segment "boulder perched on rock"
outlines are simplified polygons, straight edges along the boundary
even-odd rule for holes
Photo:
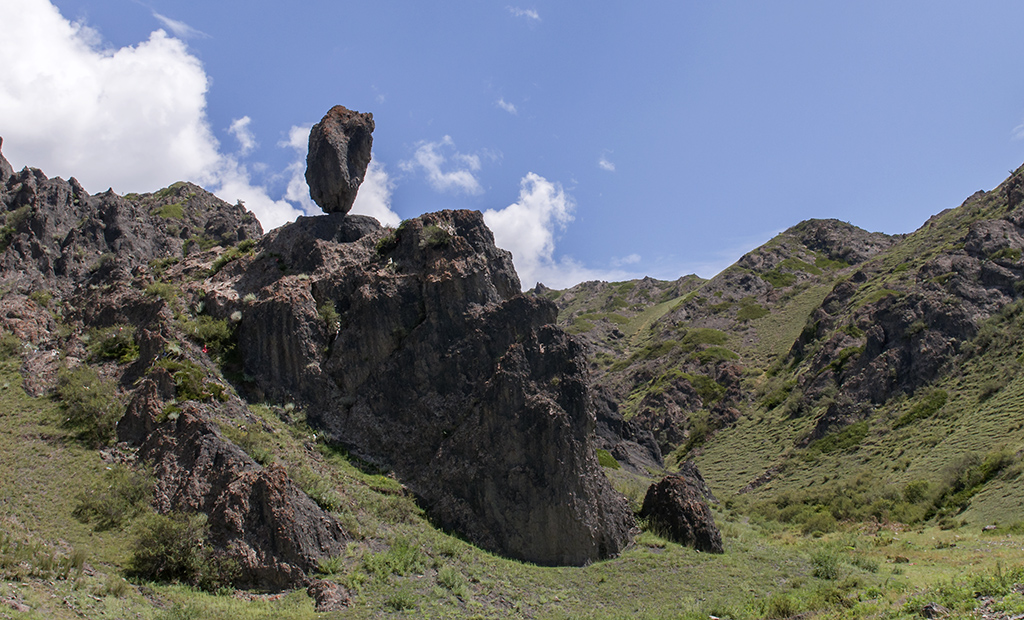
[[[717,553],[724,553],[721,536],[705,500],[705,488],[702,479],[698,482],[683,474],[667,476],[649,488],[646,494],[641,511],[640,516],[648,519],[651,525],[672,540],[704,552]]]
[[[308,145],[306,179],[312,199],[327,213],[347,213],[352,207],[359,187],[363,180],[371,157],[372,135],[374,124],[372,113],[358,113],[339,105],[334,107],[311,129]]]
[[[582,345],[553,324],[558,311],[549,300],[523,295],[509,253],[496,247],[479,211],[442,211],[407,220],[396,231],[360,225],[357,216],[303,218],[266,235],[261,258],[245,273],[226,267],[219,276],[225,280],[206,295],[207,308],[225,308],[248,296],[238,328],[238,345],[246,370],[266,392],[256,397],[295,402],[306,410],[308,423],[355,454],[393,474],[416,496],[435,522],[496,553],[541,564],[581,565],[614,555],[627,545],[634,520],[623,497],[614,492],[597,461],[594,434],[596,423]],[[277,260],[303,275],[285,275],[273,265]]]

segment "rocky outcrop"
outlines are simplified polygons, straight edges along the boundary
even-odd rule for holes
[[[581,345],[553,325],[557,311],[551,302],[522,294],[508,253],[497,248],[479,212],[445,211],[408,220],[397,230],[376,229],[333,215],[303,219],[268,234],[260,258],[225,269],[212,283],[207,299],[211,307],[240,310],[239,345],[247,372],[275,398],[289,397],[305,404],[309,421],[365,459],[391,471],[417,496],[435,522],[492,551],[541,564],[582,564],[615,554],[627,544],[633,523],[624,499],[612,491],[596,460],[593,435],[595,422]]]
[[[312,127],[309,138],[305,177],[313,200],[327,213],[347,213],[351,208],[370,161],[374,123],[372,114],[355,112],[339,105],[331,108],[321,121]]]
[[[720,532],[714,522],[713,516],[704,499],[709,492],[699,476],[695,479],[682,474],[667,476],[649,488],[646,494],[640,514],[641,518],[647,518],[651,527],[676,542],[708,553],[724,553]]]
[[[257,239],[263,234],[260,224],[241,204],[229,205],[194,184],[179,183],[154,194],[120,196],[111,191],[91,195],[74,179],[47,178],[39,169],[26,168],[6,176],[0,187],[0,272],[5,281],[21,290],[44,289],[69,293],[85,280],[129,280],[135,272],[148,271],[150,261],[157,259],[175,260],[190,252],[197,252],[217,245],[230,246],[244,239]]]
[[[305,583],[306,573],[315,569],[319,559],[340,554],[349,537],[334,518],[319,507],[291,481],[281,466],[262,467],[238,447],[223,437],[213,422],[213,405],[190,401],[183,403],[173,415],[163,414],[165,404],[156,381],[146,378],[137,390],[126,414],[118,425],[119,438],[139,446],[139,455],[152,466],[157,482],[154,506],[159,512],[177,511],[205,513],[209,517],[210,541],[238,563],[241,573],[235,584],[244,587],[277,590]],[[219,405],[240,408],[241,403]]]
[[[6,184],[6,181],[13,175],[14,171],[12,166],[2,153],[2,148],[3,140],[0,136],[0,184]]]

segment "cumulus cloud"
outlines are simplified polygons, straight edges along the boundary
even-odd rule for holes
[[[497,106],[509,113],[513,115],[517,115],[517,109],[515,105],[511,103],[507,102],[501,97],[496,103]]]
[[[0,64],[6,68],[0,84],[0,133],[5,139],[5,154],[14,164],[38,166],[51,175],[74,176],[94,192],[110,186],[121,192],[151,190],[184,178],[209,181],[209,171],[219,163],[218,145],[204,117],[208,79],[198,60],[189,54],[184,44],[159,29],[139,45],[113,50],[100,48],[97,33],[79,24],[70,23],[47,0],[29,0],[17,3],[0,3]]]
[[[250,129],[251,119],[248,115],[241,118],[234,119],[228,129],[229,133],[233,134],[239,143],[239,154],[243,156],[249,154],[257,145],[254,135]]]
[[[265,187],[253,183],[248,168],[231,157],[224,157],[216,171],[217,185],[212,189],[217,196],[229,202],[241,201],[259,220],[265,231],[269,230],[294,220],[304,213],[285,200],[276,200],[270,197]]]
[[[602,156],[599,160],[598,165],[601,169],[611,172],[614,172],[616,168],[614,163],[608,160],[606,156]]]
[[[507,6],[508,11],[515,17],[521,17],[535,21],[540,21],[541,19],[538,12],[532,9],[524,9],[517,7]]]
[[[371,160],[364,179],[357,194],[351,213],[372,216],[386,226],[396,226],[401,222],[401,218],[391,208],[391,196],[394,188],[394,184],[387,174],[384,164]]]
[[[563,229],[573,218],[574,202],[559,184],[551,182],[537,174],[530,172],[521,181],[518,201],[500,210],[488,210],[484,212],[485,222],[494,233],[496,245],[512,252],[513,260],[524,286],[532,286],[541,271],[554,265],[555,232]]]
[[[483,189],[475,175],[481,168],[480,156],[472,154],[462,154],[455,150],[454,140],[446,134],[439,142],[419,142],[412,160],[400,162],[401,169],[410,172],[421,171],[425,173],[428,183],[436,190],[441,192],[464,193],[474,195],[483,193]]]
[[[138,45],[114,49],[104,45],[99,33],[83,24],[69,22],[48,0],[25,0],[21,2],[0,2],[0,66],[6,67],[0,83],[0,134],[4,139],[4,154],[16,167],[35,166],[52,176],[75,177],[93,193],[111,187],[119,193],[152,191],[183,179],[197,182],[229,202],[241,199],[258,217],[266,230],[293,219],[303,211],[285,200],[270,198],[265,187],[254,182],[250,170],[232,155],[223,155],[205,114],[209,80],[199,60],[190,53],[184,43],[159,29]],[[240,141],[239,157],[256,147],[246,116],[233,122],[229,131]],[[180,36],[193,36],[199,31],[181,30],[178,22],[164,24]]]
[[[184,22],[172,19],[154,11],[152,15],[177,37],[185,39],[190,38],[209,38],[209,35],[190,26]]]

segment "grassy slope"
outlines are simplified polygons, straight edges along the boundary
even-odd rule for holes
[[[78,491],[100,480],[107,465],[97,452],[81,445],[60,425],[61,409],[50,399],[28,397],[20,387],[17,360],[0,364],[0,515],[8,535],[22,543],[41,542],[56,557],[79,551],[86,555],[85,572],[67,579],[28,575],[26,565],[0,568],[0,600],[27,606],[31,611],[14,615],[27,618],[127,617],[161,619],[204,618],[424,617],[433,618],[648,618],[765,617],[773,609],[816,610],[822,614],[869,615],[879,607],[897,612],[916,588],[953,572],[957,564],[990,567],[997,561],[1010,566],[1024,561],[1019,547],[1002,544],[1005,539],[961,538],[954,564],[928,541],[928,532],[899,539],[887,532],[838,534],[821,539],[799,537],[786,530],[751,525],[741,514],[719,509],[715,515],[723,530],[727,553],[719,556],[698,553],[645,533],[621,557],[582,568],[544,568],[504,559],[482,551],[433,528],[392,478],[364,471],[342,454],[316,442],[302,422],[284,424],[271,407],[254,407],[263,420],[262,430],[224,429],[256,455],[281,462],[293,472],[303,468],[327,484],[320,492],[334,493],[338,517],[359,536],[327,577],[353,588],[353,606],[341,614],[316,614],[309,596],[301,590],[274,596],[232,593],[210,594],[177,585],[147,584],[117,588],[130,549],[131,526],[119,531],[95,532],[72,517]],[[823,557],[832,558],[833,578],[817,576]],[[892,565],[887,558],[896,554],[913,558],[914,565]],[[937,534],[952,540],[953,533]]]

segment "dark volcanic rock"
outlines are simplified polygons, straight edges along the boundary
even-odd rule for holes
[[[248,373],[275,398],[294,398],[305,404],[309,421],[365,459],[391,470],[420,500],[435,521],[492,551],[541,564],[582,564],[613,555],[627,544],[633,523],[624,499],[613,492],[595,458],[595,421],[581,344],[553,325],[557,312],[551,301],[523,295],[508,253],[497,247],[479,212],[445,211],[406,221],[397,231],[378,230],[344,243],[347,234],[331,232],[329,224],[347,226],[345,217],[308,218],[268,234],[265,254],[279,253],[288,268],[301,268],[302,274],[282,276],[278,269],[256,265],[224,287],[255,300],[243,308],[238,340]],[[219,289],[206,298],[214,306]]]
[[[242,573],[236,585],[268,589],[279,589],[304,584],[305,572],[315,569],[320,558],[339,555],[348,537],[336,520],[318,506],[290,480],[282,468],[276,465],[263,468],[238,447],[222,437],[210,418],[209,406],[192,401],[184,403],[178,419],[160,422],[158,417],[163,407],[155,381],[145,379],[118,428],[120,439],[134,443],[143,438],[138,455],[152,464],[157,480],[155,507],[162,512],[173,510],[205,513],[209,518],[211,542],[238,562]]]
[[[649,488],[644,500],[640,516],[648,519],[654,527],[676,542],[705,552],[716,553],[724,553],[720,532],[714,522],[713,517],[705,501],[708,491],[701,478],[692,479],[686,475],[685,471],[681,474],[667,476]]]
[[[305,177],[313,200],[327,213],[347,213],[351,208],[371,157],[372,135],[374,124],[372,114],[355,112],[339,105],[331,108],[321,121],[312,127],[309,138],[306,170]]]

